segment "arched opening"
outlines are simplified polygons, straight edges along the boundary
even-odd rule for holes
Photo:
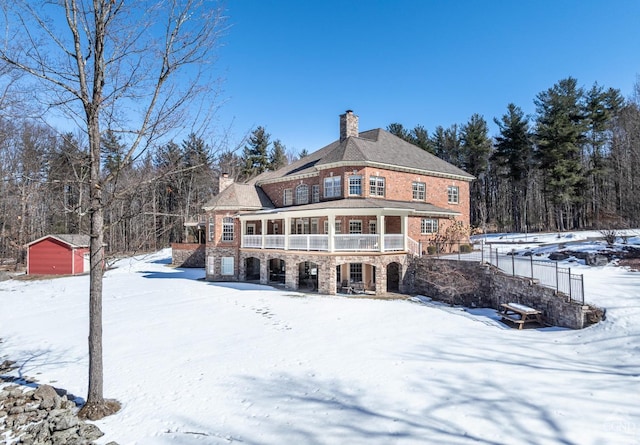
[[[268,264],[269,268],[269,282],[281,284],[285,284],[285,261],[280,259],[270,259]]]
[[[245,281],[260,281],[260,260],[254,257],[250,257],[245,260]]]
[[[302,291],[311,292],[318,292],[318,264],[311,262],[303,262],[298,265],[299,272],[298,270],[298,289]]]
[[[387,292],[399,292],[401,264],[394,262],[387,265]]]

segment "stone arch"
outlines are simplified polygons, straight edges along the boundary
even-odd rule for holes
[[[401,279],[402,271],[402,265],[397,262],[392,262],[386,265],[386,292],[399,292],[400,290]]]
[[[318,292],[319,283],[320,267],[317,263],[310,261],[305,261],[298,263],[298,289],[302,291],[311,292]]]
[[[268,282],[273,283],[280,284],[284,285],[286,281],[286,261],[278,257],[273,257],[267,259],[268,278]]]
[[[261,277],[260,271],[261,267],[261,260],[256,257],[247,257],[244,262],[245,270],[245,281],[259,281]]]

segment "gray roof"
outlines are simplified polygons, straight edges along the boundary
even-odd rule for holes
[[[270,209],[260,213],[267,213],[272,214],[280,212],[316,210],[339,209],[346,209],[350,210],[357,209],[396,209],[425,214],[452,215],[459,215],[460,213],[452,210],[438,207],[429,203],[398,201],[375,198],[347,198],[310,204]]]
[[[349,137],[343,141],[336,141],[302,159],[297,161],[274,172],[266,172],[255,178],[252,182],[258,185],[264,182],[281,179],[285,180],[289,178],[301,175],[314,174],[320,169],[329,167],[337,163],[356,164],[367,164],[396,169],[415,171],[442,176],[451,176],[470,181],[475,178],[461,169],[402,139],[382,129],[376,129],[360,133],[357,137]]]
[[[208,210],[216,209],[217,210],[255,210],[275,207],[265,193],[260,189],[251,184],[232,183],[220,193],[211,199],[208,203],[203,206],[203,209]]]
[[[47,238],[54,238],[68,245],[73,248],[85,247],[89,247],[90,243],[90,238],[88,235],[72,234],[53,234],[42,237],[27,244],[29,246],[37,243]]]

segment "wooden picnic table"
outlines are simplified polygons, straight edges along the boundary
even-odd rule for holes
[[[542,312],[528,306],[517,303],[503,303],[499,312],[503,320],[516,324],[518,329],[522,329],[523,325],[527,323],[537,323],[542,326]]]

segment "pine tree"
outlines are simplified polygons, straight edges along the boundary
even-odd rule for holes
[[[282,144],[280,140],[275,140],[273,143],[273,147],[270,153],[269,158],[269,170],[275,171],[288,164],[286,153],[286,147]]]
[[[528,121],[521,109],[512,103],[507,106],[507,113],[502,116],[500,120],[494,119],[499,128],[500,135],[495,138],[495,150],[491,157],[491,161],[499,167],[498,172],[499,176],[508,180],[510,184],[512,230],[517,231],[527,230],[528,222],[526,216],[528,182],[527,180],[531,166],[533,145]]]
[[[245,161],[243,172],[246,178],[251,178],[267,170],[269,166],[268,149],[270,142],[270,134],[265,131],[264,127],[260,126],[255,130],[254,130],[249,138],[248,145],[245,145],[243,153],[243,157]]]
[[[388,125],[386,130],[390,133],[406,141],[411,142],[411,139],[409,133],[404,127],[402,124],[398,123],[392,123]]]
[[[468,123],[462,126],[461,131],[461,151],[464,157],[464,169],[469,173],[476,177],[476,181],[472,182],[470,191],[471,195],[471,223],[474,225],[482,225],[486,222],[487,208],[483,192],[486,179],[485,174],[487,170],[489,157],[491,150],[491,142],[488,136],[488,129],[487,124],[483,117],[478,114],[473,114]]]
[[[579,215],[576,211],[579,204],[584,177],[581,162],[581,148],[585,135],[585,120],[582,108],[583,90],[577,86],[577,80],[570,77],[560,81],[551,88],[538,94],[535,101],[537,113],[536,128],[537,157],[543,176],[544,192],[552,207],[551,212],[555,226],[558,230],[565,230],[579,226]]]

